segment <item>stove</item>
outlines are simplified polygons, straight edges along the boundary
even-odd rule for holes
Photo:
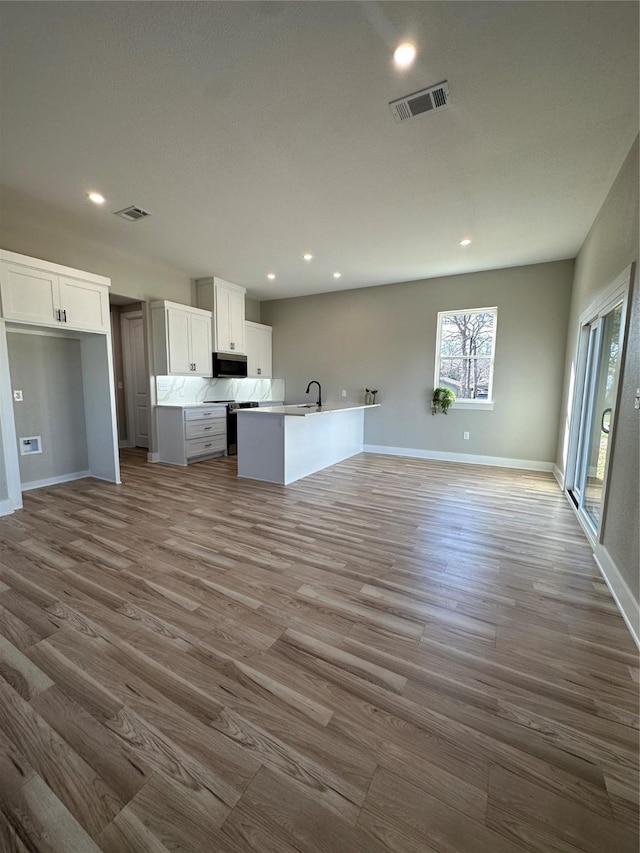
[[[239,409],[259,407],[259,402],[231,402],[228,406],[228,412],[234,412]]]
[[[203,401],[210,403],[227,404],[227,455],[237,455],[237,410],[245,408],[252,408],[260,406],[258,402],[238,402],[231,400],[219,400],[215,401]]]

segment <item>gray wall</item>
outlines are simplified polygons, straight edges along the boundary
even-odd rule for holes
[[[260,323],[261,321],[261,304],[259,300],[247,297],[245,300],[245,320]]]
[[[0,501],[6,500],[8,496],[8,492],[6,468],[4,458],[3,446],[4,438],[2,432],[2,424],[0,420]]]
[[[377,387],[382,408],[366,413],[365,443],[420,450],[462,453],[552,463],[555,458],[573,264],[570,260],[260,303],[262,322],[273,325],[274,373],[285,380],[288,402],[304,401],[307,382],[316,378],[322,383],[325,400],[340,400],[340,389],[347,389],[347,400],[362,400],[365,387]],[[429,402],[433,390],[437,311],[498,306],[498,316],[493,411],[451,410],[447,416],[431,416]],[[470,440],[463,440],[463,431],[470,431]]]
[[[621,376],[622,387],[614,442],[611,449],[608,501],[604,523],[604,545],[636,599],[640,599],[640,558],[639,535],[640,509],[640,417],[634,406],[635,393],[640,384],[640,296],[636,264],[626,355]],[[639,225],[638,169],[639,145],[637,137],[577,257],[568,331],[563,414],[559,439],[558,466],[564,471],[565,462],[564,451],[570,377],[573,370],[579,317],[598,293],[610,283],[632,262],[637,262],[639,254]]]
[[[53,208],[41,200],[25,196],[3,186],[0,195],[0,220],[2,224],[1,245],[4,249],[101,275],[111,278],[111,292],[140,300],[163,299],[194,305],[191,280],[185,273],[162,265],[149,262],[140,257],[136,233],[136,225],[144,227],[145,223],[127,223],[116,219],[119,230],[117,239],[129,240],[131,252],[107,244],[92,220],[96,215],[104,216],[105,212],[87,208],[87,215],[83,218],[74,217]]]
[[[25,483],[87,470],[88,466],[80,344],[80,340],[7,332],[12,388],[23,390],[24,401],[14,403],[17,437],[41,435],[43,454],[20,457],[21,482]]]

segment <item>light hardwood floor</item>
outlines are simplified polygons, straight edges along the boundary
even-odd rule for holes
[[[363,454],[287,487],[236,480],[234,458],[210,461],[184,469],[145,464],[140,452],[123,453],[123,486],[87,480],[26,493],[24,510],[0,522],[0,850],[129,853],[167,851],[285,853],[518,853],[636,853],[638,846],[638,656],[570,508],[551,476]]]

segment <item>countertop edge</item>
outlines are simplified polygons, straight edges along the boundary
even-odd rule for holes
[[[269,406],[238,410],[238,414],[244,417],[249,414],[253,415],[257,414],[262,415],[304,417],[314,415],[333,414],[350,411],[378,408],[381,404],[378,403],[374,404],[361,404],[331,405],[323,406],[319,409],[316,407],[312,408],[308,408],[298,405],[267,407]]]

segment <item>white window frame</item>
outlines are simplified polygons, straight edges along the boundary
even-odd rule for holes
[[[497,306],[481,308],[461,309],[438,312],[437,319],[437,330],[434,377],[434,389],[440,386],[441,346],[441,333],[443,322],[443,318],[463,314],[475,314],[491,312],[494,314],[494,328],[491,352],[489,356],[454,356],[461,359],[490,358],[488,393],[487,400],[469,399],[457,399],[450,408],[459,409],[492,411],[494,407],[493,390],[493,385],[498,314]],[[452,356],[445,356],[445,358],[452,358]]]

